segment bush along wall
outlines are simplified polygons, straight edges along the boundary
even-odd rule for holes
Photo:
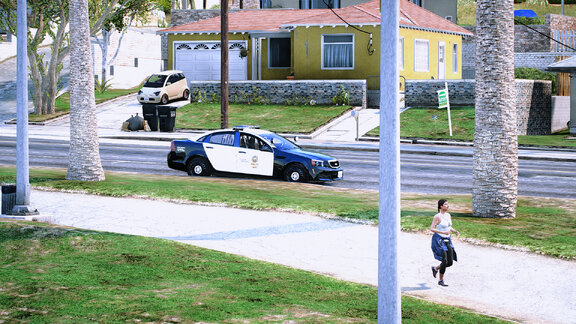
[[[349,105],[366,107],[366,80],[274,80],[270,81],[230,81],[229,86],[229,102],[234,103],[244,103],[290,105],[316,104],[323,105],[343,104],[349,101]],[[195,101],[199,98],[209,101],[219,99],[220,91],[220,81],[192,81],[189,85],[191,93],[191,101]]]

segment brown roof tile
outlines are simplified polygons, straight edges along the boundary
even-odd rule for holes
[[[380,24],[380,4],[379,0],[374,0],[365,3],[334,10],[334,14],[330,9],[277,9],[245,10],[229,13],[229,32],[236,32],[259,31],[266,32],[275,32],[280,30],[282,26],[315,25],[338,25],[345,24],[342,19],[351,24]],[[418,6],[406,0],[400,0],[400,25],[409,28],[427,29],[462,34],[471,34],[469,31]],[[164,29],[159,32],[177,33],[202,32],[220,32],[220,16],[208,19]]]

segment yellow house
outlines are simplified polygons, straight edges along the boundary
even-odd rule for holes
[[[380,58],[379,54],[380,34],[380,2],[376,0],[339,9],[277,9],[243,10],[229,14],[229,60],[230,80],[267,80],[284,79],[291,74],[296,79],[365,79],[370,90],[379,89]],[[400,0],[399,71],[402,79],[461,79],[462,36],[472,34],[465,29],[406,0]],[[208,19],[159,31],[168,35],[168,68],[183,70],[189,80],[220,80],[220,17]]]

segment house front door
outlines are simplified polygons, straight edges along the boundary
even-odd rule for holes
[[[438,79],[445,79],[446,64],[445,63],[445,42],[439,42],[438,49]]]

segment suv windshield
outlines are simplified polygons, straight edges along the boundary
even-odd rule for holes
[[[164,83],[167,77],[167,75],[152,75],[146,82],[144,85],[144,87],[156,88],[160,88],[164,86]]]
[[[266,133],[264,134],[259,134],[261,137],[267,140],[271,143],[277,148],[283,150],[288,150],[297,149],[300,147],[283,137],[273,133]]]

